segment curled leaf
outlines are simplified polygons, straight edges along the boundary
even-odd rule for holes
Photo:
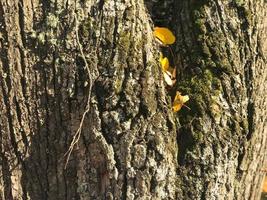
[[[153,33],[156,38],[164,45],[169,45],[174,43],[175,41],[175,37],[173,33],[167,28],[163,27],[155,27],[154,31]]]
[[[172,106],[174,112],[177,112],[181,109],[185,102],[187,102],[189,100],[189,96],[188,95],[182,96],[181,93],[177,91],[176,94],[173,104],[173,108]]]
[[[172,86],[175,84],[176,80],[176,79],[172,77],[172,74],[168,71],[164,71],[166,72],[163,72],[164,79],[167,84],[167,85]]]
[[[167,84],[167,85],[172,86],[175,84],[176,80],[176,69],[171,67],[170,67],[168,58],[166,57],[164,57],[164,59],[162,54],[160,54],[160,59],[159,59],[163,73],[163,75],[164,79]]]

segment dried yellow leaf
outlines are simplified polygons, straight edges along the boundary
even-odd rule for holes
[[[167,57],[164,57],[164,59],[161,53],[160,58],[160,60],[158,61],[160,61],[163,72],[166,72],[169,68],[169,61]]]
[[[175,41],[175,37],[173,33],[167,28],[163,27],[155,27],[153,33],[156,38],[164,45],[169,45],[174,43]]]
[[[189,100],[189,96],[188,95],[182,96],[181,93],[177,91],[176,94],[173,104],[173,108],[172,106],[174,112],[177,112],[181,109],[185,102],[187,102]]]
[[[164,79],[167,84],[167,85],[172,86],[174,85],[176,81],[175,76],[176,76],[176,72],[175,68],[170,67],[168,58],[167,57],[163,57],[162,52],[160,55],[160,59],[159,59],[163,73],[163,75]]]

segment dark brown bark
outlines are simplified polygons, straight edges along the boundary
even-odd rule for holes
[[[0,0],[0,139],[1,146],[0,163],[0,194],[2,199],[251,199],[259,199],[264,166],[266,166],[266,129],[266,74],[266,2],[262,1],[166,1],[164,5],[159,1],[147,2],[129,0],[123,1],[93,1],[89,0],[71,1],[44,1]],[[167,26],[174,31],[177,40],[173,49],[175,54],[174,63],[179,71],[177,84],[173,90],[166,90],[158,62],[160,49],[152,36],[152,25],[150,16],[156,26]],[[176,89],[190,96],[189,106],[191,110],[182,109],[177,115],[171,112],[171,99]],[[64,169],[67,151],[75,133],[82,124],[81,136],[71,155],[66,169]],[[90,96],[90,109],[85,118],[84,123],[80,124],[82,116],[88,107],[88,96]],[[89,75],[85,66],[89,66]],[[89,77],[94,81],[90,85]]]

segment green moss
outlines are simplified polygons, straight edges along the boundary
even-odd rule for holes
[[[233,0],[236,4],[238,6],[243,6],[244,4],[244,0]]]
[[[215,68],[216,67],[216,63],[210,58],[206,59],[205,58],[204,62],[207,68]]]
[[[123,32],[125,33],[120,33],[119,35],[119,39],[118,44],[119,42],[120,47],[123,47],[123,49],[129,49],[131,39],[130,38],[130,32]]]
[[[211,116],[216,120],[220,120],[220,111],[218,106],[216,100],[221,93],[222,89],[221,82],[216,73],[215,74],[212,70],[206,69],[201,76],[195,76],[191,78],[186,78],[179,83],[177,90],[181,92],[184,95],[189,95],[190,99],[186,104],[191,110],[185,108],[181,109],[178,114],[179,120],[184,128],[180,129],[180,134],[189,135],[192,137],[191,146],[195,146],[195,145],[203,142],[206,137],[202,127],[206,124],[202,121],[202,117],[207,114]],[[190,151],[190,144],[187,149]]]
[[[191,46],[183,52],[183,57],[188,58],[189,61],[188,68],[192,67],[197,67],[201,68],[203,73],[198,75],[187,73],[189,70],[181,76],[181,80],[177,81],[177,86],[176,90],[181,92],[184,95],[189,95],[190,99],[186,104],[190,109],[190,110],[184,107],[177,113],[177,117],[181,125],[179,129],[179,136],[178,140],[179,144],[179,157],[181,161],[184,158],[186,153],[191,151],[190,149],[193,145],[193,149],[198,144],[203,142],[207,136],[204,130],[206,125],[202,117],[207,115],[212,118],[218,123],[220,123],[221,117],[221,108],[219,95],[222,93],[221,76],[225,73],[229,74],[233,73],[232,69],[231,58],[229,52],[228,42],[226,41],[226,37],[220,30],[210,31],[208,27],[207,16],[207,10],[210,10],[205,6],[211,1],[202,1],[200,0],[190,5],[191,9],[192,28],[194,32],[194,37],[192,37],[193,42]],[[189,144],[183,144],[187,142]]]
[[[192,63],[190,64],[195,65],[204,69],[209,69],[214,73],[219,75],[223,73],[232,74],[232,67],[229,61],[227,51],[227,42],[223,33],[219,31],[214,32],[210,31],[207,31],[206,23],[207,15],[206,10],[207,10],[206,6],[210,1],[199,1],[193,4],[191,13],[194,26],[193,25],[193,29],[197,39],[193,46],[189,49],[187,53],[190,54],[190,59]]]
[[[211,0],[197,0],[193,2],[192,5],[196,13],[198,9],[199,10],[201,14],[201,11],[203,11],[204,6],[208,4],[210,1]]]
[[[216,95],[218,94],[219,86],[219,79],[215,77],[213,73],[209,70],[205,70],[203,74],[202,75],[197,77],[197,76],[194,77],[180,82],[178,87],[178,91],[182,92],[182,94],[187,94],[191,97],[187,105],[189,106],[191,110],[187,111],[187,115],[196,116],[202,116],[206,111],[208,109],[211,102],[211,97],[212,95]],[[214,86],[216,86],[218,90],[214,90]],[[182,110],[185,111],[185,109]]]
[[[212,55],[206,43],[203,43],[202,47],[202,51],[205,57],[207,58],[211,58]]]
[[[205,24],[205,19],[203,18],[197,18],[195,21],[195,28],[197,31],[198,32],[201,34],[205,34],[207,31]]]
[[[204,141],[204,137],[203,132],[201,132],[195,131],[193,135],[194,141],[196,143],[202,143]]]
[[[131,36],[129,32],[123,32],[119,34],[118,45],[120,51],[119,54],[123,59],[129,51],[130,46],[131,42],[131,38],[130,38]]]
[[[232,67],[228,60],[226,59],[222,59],[224,60],[218,60],[217,63],[215,70],[218,70],[219,69],[221,73],[222,71],[228,74],[232,74]]]

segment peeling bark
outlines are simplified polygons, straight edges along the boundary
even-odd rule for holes
[[[251,199],[259,199],[263,174],[262,168],[266,165],[266,123],[266,57],[266,2],[262,1],[173,1],[156,1],[110,0],[44,1],[0,0],[0,161],[0,191],[1,199]],[[172,62],[179,71],[177,85],[171,90],[166,89],[158,62],[160,48],[153,38],[152,33],[153,25],[166,26],[174,30],[177,40],[173,49],[175,56]],[[79,141],[75,148],[65,169],[66,153],[86,109],[91,86],[90,111],[86,115]],[[189,106],[191,110],[182,109],[177,115],[171,111],[171,100],[176,89],[190,96]],[[86,64],[88,64],[92,85],[88,80]]]

